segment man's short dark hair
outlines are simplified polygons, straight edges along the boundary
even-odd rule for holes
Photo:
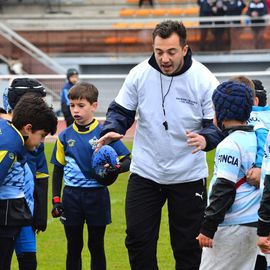
[[[85,82],[80,82],[82,83],[78,83],[71,88],[70,89],[68,94],[68,98],[72,100],[85,99],[91,104],[92,104],[98,100],[98,94],[99,94],[98,90],[93,84]]]
[[[152,36],[154,42],[155,37],[158,36],[164,39],[168,38],[174,33],[175,33],[179,36],[180,42],[180,44],[183,48],[186,44],[187,35],[186,33],[186,29],[183,23],[178,21],[167,20],[158,24],[157,24],[153,32]]]
[[[58,120],[52,108],[48,106],[48,104],[44,101],[42,97],[38,97],[34,95],[27,94],[22,97],[15,107],[12,118],[12,122],[15,127],[20,130],[28,124],[32,124],[32,131],[34,132],[39,130],[43,130],[48,133],[55,134],[57,128],[57,124]]]

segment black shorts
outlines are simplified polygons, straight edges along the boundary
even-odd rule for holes
[[[108,191],[107,187],[92,188],[88,188],[74,187],[65,186],[63,193],[63,203],[64,211],[60,219],[63,224],[69,226],[82,225],[85,221],[88,225],[97,226],[103,226],[111,223],[111,211],[109,191]]]

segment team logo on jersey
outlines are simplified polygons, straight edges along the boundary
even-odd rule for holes
[[[74,146],[76,141],[72,139],[71,139],[67,141],[68,145],[71,147],[73,147]]]
[[[96,149],[98,142],[97,144],[98,140],[96,136],[93,137],[93,138],[89,140],[89,144],[91,145],[93,150]]]
[[[0,135],[2,135],[2,130],[0,128]]]
[[[218,159],[221,164],[222,162],[230,164],[237,166],[238,166],[239,162],[238,158],[235,157],[230,155],[220,155],[219,154]]]
[[[9,155],[8,155],[11,160],[14,160],[15,156],[13,153],[9,153]]]

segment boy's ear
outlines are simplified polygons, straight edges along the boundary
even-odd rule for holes
[[[91,106],[92,106],[92,110],[93,112],[96,111],[96,110],[98,106],[98,102],[93,102]]]
[[[22,135],[24,136],[28,136],[31,131],[32,131],[32,125],[30,124],[26,124],[21,130]]]
[[[257,106],[258,106],[259,102],[259,98],[258,97],[254,97],[254,105]]]

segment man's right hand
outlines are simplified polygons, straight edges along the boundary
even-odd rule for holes
[[[64,208],[61,201],[60,197],[54,197],[52,200],[53,204],[53,208],[51,212],[52,216],[55,218],[60,217],[62,214],[64,210]]]
[[[108,133],[101,137],[97,142],[96,150],[94,151],[98,151],[103,145],[111,143],[113,141],[115,141],[123,138],[125,136],[115,132],[108,132]]]

